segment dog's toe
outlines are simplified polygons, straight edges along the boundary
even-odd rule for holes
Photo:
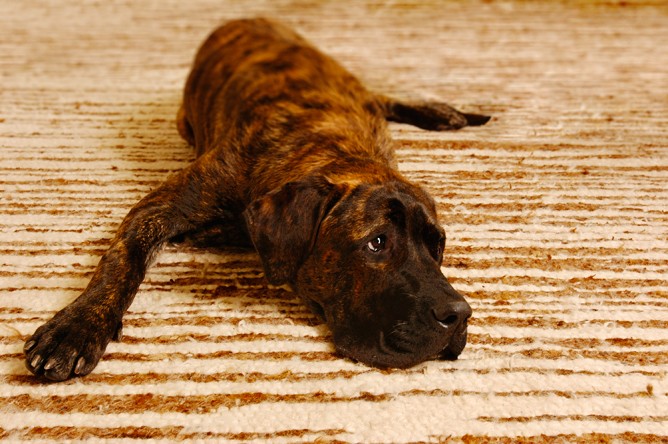
[[[91,372],[98,362],[111,338],[98,328],[78,317],[58,316],[42,326],[26,342],[24,349],[26,360],[26,367],[34,374],[53,381],[62,381],[75,376],[82,376]]]

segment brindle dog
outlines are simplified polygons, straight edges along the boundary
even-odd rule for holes
[[[470,306],[450,285],[440,270],[446,235],[437,220],[435,201],[421,188],[399,175],[386,121],[404,122],[429,130],[447,130],[487,123],[489,116],[462,113],[441,102],[404,103],[367,91],[354,76],[285,26],[263,19],[231,21],[218,29],[201,46],[188,79],[177,121],[180,134],[196,149],[198,159],[141,200],[124,219],[83,294],[36,331],[24,344],[28,370],[53,381],[91,373],[111,339],[120,339],[123,315],[130,305],[153,256],[165,242],[184,237],[205,245],[255,246],[270,284],[288,284],[330,327],[336,349],[344,356],[377,367],[408,367],[433,357],[455,359],[465,346]]]

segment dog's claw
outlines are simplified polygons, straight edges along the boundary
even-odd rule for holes
[[[80,357],[77,361],[77,363],[74,369],[74,374],[79,375],[81,375],[84,371],[84,369],[86,365],[86,361],[84,357]]]
[[[79,307],[70,305],[60,312],[44,325],[38,328],[25,344],[26,366],[28,370],[39,377],[53,381],[62,381],[77,376],[82,376],[91,372],[104,352],[114,330],[104,328],[105,323],[104,319],[93,322],[78,314]],[[106,325],[117,326],[121,323],[117,320],[110,320]]]
[[[43,369],[45,372],[55,367],[56,363],[56,361],[52,358],[53,359],[49,359],[43,367]]]
[[[30,366],[36,371],[38,370],[40,366],[43,361],[43,357],[39,355],[35,355],[30,363]]]
[[[121,342],[123,338],[123,326],[122,322],[120,322],[118,327],[112,338],[115,342]]]

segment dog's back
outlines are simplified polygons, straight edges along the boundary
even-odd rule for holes
[[[212,33],[199,50],[185,88],[183,107],[179,117],[179,132],[196,148],[198,155],[216,148],[224,152],[227,162],[239,162],[256,187],[267,181],[259,193],[265,193],[279,185],[275,180],[278,175],[284,183],[309,173],[304,169],[314,164],[321,165],[346,157],[358,157],[395,166],[382,104],[377,96],[368,92],[356,78],[335,61],[313,47],[297,34],[280,24],[264,19],[230,21]],[[265,162],[272,163],[272,177],[264,178]],[[283,170],[277,175],[276,166],[278,158]],[[245,165],[246,159],[252,159],[252,165]]]

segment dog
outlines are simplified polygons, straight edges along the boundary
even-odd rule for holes
[[[369,92],[355,77],[288,27],[270,20],[259,18],[230,21],[213,32],[199,49],[186,83],[177,121],[178,133],[196,149],[197,159],[138,202],[122,222],[83,293],[28,338],[24,347],[27,368],[38,377],[58,381],[91,373],[112,339],[121,340],[122,318],[131,303],[153,257],[164,243],[185,238],[198,245],[255,247],[270,285],[288,285],[329,327],[338,354],[378,368],[407,368],[429,359],[456,359],[465,347],[470,306],[441,273],[446,233],[438,222],[435,202],[426,191],[400,175],[386,121],[402,122],[428,130],[450,130],[487,123],[489,116],[462,113],[441,102],[405,102]]]

